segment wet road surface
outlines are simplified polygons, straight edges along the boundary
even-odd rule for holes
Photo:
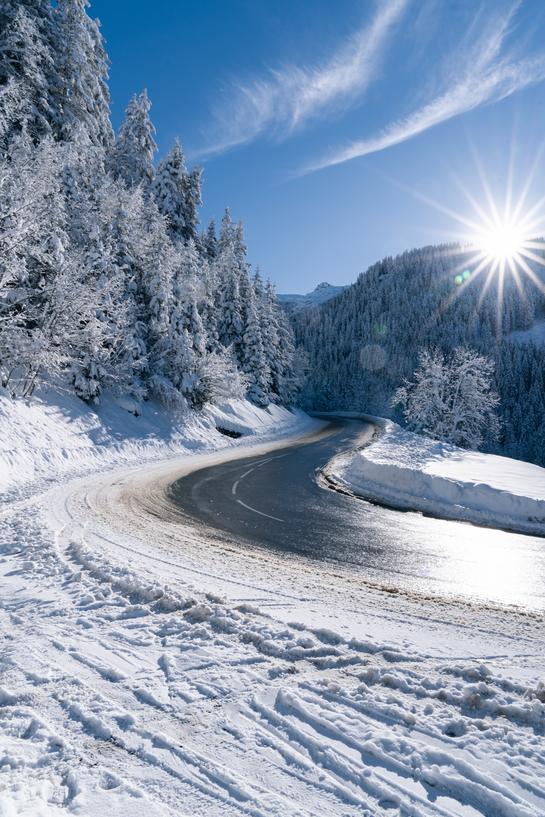
[[[536,611],[545,611],[545,539],[517,534],[388,509],[320,487],[315,474],[334,454],[366,444],[374,430],[372,424],[354,420],[336,419],[330,423],[324,433],[308,443],[298,443],[262,456],[244,458],[196,471],[182,478],[171,487],[171,497],[185,514],[246,542],[307,557],[341,563],[369,579],[403,589],[447,597],[463,597],[497,604],[514,605]]]

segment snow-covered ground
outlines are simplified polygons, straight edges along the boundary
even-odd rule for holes
[[[127,418],[114,404],[96,416],[77,405],[12,406],[2,401],[3,435],[14,433],[5,460],[13,470],[5,477],[0,566],[0,816],[51,817],[66,815],[141,817],[187,817],[359,815],[497,817],[542,817],[545,812],[545,689],[542,683],[544,627],[539,617],[403,595],[351,576],[350,568],[243,546],[183,519],[168,502],[167,485],[186,470],[280,445],[280,437],[313,432],[316,422],[276,411],[268,415],[241,403],[177,429],[174,442],[171,423],[150,408],[143,418]],[[233,442],[213,431],[214,421],[253,431],[251,436]]]
[[[402,429],[393,423],[385,421],[381,432],[372,444],[359,451],[339,455],[325,468],[325,474],[334,484],[355,494],[396,507],[417,510],[447,518],[460,519],[545,536],[545,468],[505,457],[464,450],[451,445],[431,440]]]

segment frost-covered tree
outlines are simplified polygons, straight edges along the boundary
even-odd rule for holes
[[[235,353],[240,361],[240,349],[244,325],[242,315],[242,305],[240,296],[239,273],[233,247],[231,246],[222,251],[216,260],[214,267],[218,281],[218,289],[216,303],[216,307],[218,311],[218,322],[217,327],[219,342],[226,348],[232,346]]]
[[[20,384],[15,390],[26,392],[30,381],[35,383],[38,371],[43,367],[43,353],[37,354],[36,347],[39,337],[44,337],[44,325],[52,326],[48,312],[48,303],[60,271],[67,269],[66,252],[68,241],[66,233],[66,219],[60,180],[64,155],[48,139],[36,149],[27,135],[23,134],[11,143],[8,155],[0,167],[0,367],[4,386],[16,382]]]
[[[71,369],[76,393],[87,401],[97,402],[106,387],[122,393],[132,392],[135,379],[140,373],[131,352],[133,330],[127,314],[128,297],[126,276],[119,257],[118,235],[115,228],[120,203],[127,194],[123,186],[116,182],[104,171],[104,155],[94,149],[83,152],[73,149],[71,165],[66,169],[64,184],[67,200],[68,230],[73,247],[78,249],[81,257],[81,277],[88,290],[93,293],[95,309],[91,320],[81,326],[81,342],[75,350]]]
[[[133,215],[130,225],[130,253],[132,261],[132,275],[131,286],[135,303],[137,319],[141,327],[140,339],[146,351],[146,364],[145,380],[153,394],[158,383],[166,377],[167,338],[169,319],[169,299],[171,290],[175,253],[168,239],[165,221],[151,202],[145,199],[139,187],[133,193]]]
[[[493,361],[469,349],[457,348],[449,359],[436,350],[422,352],[419,357],[419,364],[412,381],[408,381],[396,391],[392,401],[394,405],[401,405],[409,428],[434,439],[442,440],[466,448],[479,449],[485,440],[492,441],[498,437],[499,425],[496,413],[499,399],[492,387],[494,368]]]
[[[226,208],[223,214],[220,227],[219,236],[217,242],[216,255],[226,252],[228,249],[232,249],[234,243],[235,237],[234,235],[236,226],[233,222],[231,216],[230,209]]]
[[[269,280],[264,289],[258,272],[254,285],[261,298],[261,323],[268,368],[270,372],[271,392],[277,402],[289,405],[295,402],[302,385],[301,368],[296,371],[295,362],[295,350],[292,331],[286,315],[280,308],[277,301],[274,287]]]
[[[177,140],[167,156],[159,163],[152,188],[152,193],[160,212],[166,217],[171,237],[176,240],[197,242],[198,208],[201,203],[201,170],[197,168],[188,173],[181,142]]]
[[[56,21],[55,56],[60,85],[56,88],[61,140],[72,141],[83,128],[91,143],[98,146],[107,147],[111,145],[113,137],[109,108],[110,104],[108,84],[108,60],[98,22],[87,15],[88,0],[57,0],[55,11]]]
[[[49,4],[3,3],[0,8],[0,135],[4,150],[12,138],[24,130],[35,142],[44,137],[53,134],[58,117],[55,108],[54,92],[56,80],[54,61],[51,46],[51,8]]]
[[[189,334],[194,351],[199,357],[203,357],[207,348],[206,330],[198,306],[199,296],[205,286],[201,278],[202,271],[201,260],[194,243],[191,239],[188,244],[181,249],[177,263],[176,279],[173,289],[173,300],[179,306],[181,319],[184,327]]]
[[[221,349],[215,352],[207,354],[203,362],[201,374],[202,393],[205,401],[216,403],[231,398],[237,398],[241,399],[246,397],[249,385],[247,378],[240,370],[231,349]]]
[[[205,232],[201,238],[201,245],[206,256],[209,262],[211,262],[216,258],[218,250],[218,243],[216,233],[216,224],[214,219],[211,219]]]
[[[118,342],[119,327],[116,321],[119,279],[102,271],[103,251],[95,235],[96,215],[91,209],[87,209],[87,234],[72,232],[63,194],[63,179],[73,156],[68,146],[62,148],[46,139],[36,148],[28,138],[22,136],[11,146],[8,160],[0,173],[0,203],[4,217],[0,227],[0,375],[3,385],[16,395],[29,396],[41,381],[52,376],[67,378],[78,395],[90,401],[96,400],[105,384],[110,385],[115,381],[112,351]]]
[[[157,149],[154,137],[155,129],[150,119],[151,103],[145,90],[139,95],[133,96],[126,110],[124,119],[118,132],[112,154],[111,164],[114,175],[121,177],[130,188],[141,184],[146,189],[151,183],[154,176],[153,160]]]
[[[185,218],[184,239],[187,241],[192,240],[197,244],[199,240],[198,228],[199,222],[198,210],[202,202],[202,182],[203,170],[199,166],[191,170],[187,176],[185,182]]]
[[[167,366],[165,372],[170,385],[176,390],[193,406],[202,406],[208,398],[204,376],[205,360],[207,356],[206,334],[197,304],[199,277],[199,256],[192,241],[189,245],[179,247],[173,272],[167,345]]]
[[[246,306],[246,326],[242,342],[243,370],[247,376],[249,385],[248,390],[248,397],[259,406],[266,406],[270,401],[270,379],[271,375],[263,343],[262,330],[255,291],[251,287]]]
[[[159,210],[167,220],[169,232],[174,239],[183,237],[186,225],[185,202],[185,179],[187,175],[187,170],[184,156],[180,141],[176,140],[174,145],[167,155],[159,163],[152,186],[152,194]]]
[[[221,345],[219,341],[219,313],[218,306],[220,298],[218,271],[215,263],[203,261],[201,265],[201,275],[199,281],[199,291],[197,300],[199,311],[201,316],[206,337],[207,352],[218,352]]]

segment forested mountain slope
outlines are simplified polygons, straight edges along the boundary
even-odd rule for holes
[[[540,288],[523,273],[517,278],[508,271],[502,277],[499,272],[474,274],[470,256],[453,244],[408,251],[395,258],[387,258],[374,265],[343,293],[316,309],[300,311],[293,316],[296,338],[309,356],[310,375],[304,396],[306,408],[356,410],[394,417],[389,402],[395,390],[415,370],[419,351],[435,346],[446,352],[460,346],[468,346],[493,358],[496,365],[497,389],[501,397],[500,416],[503,426],[500,449],[510,455],[543,464],[545,460],[545,345],[536,341],[518,342],[516,332],[528,329],[545,314],[545,299]],[[539,264],[535,264],[535,275],[544,277]]]

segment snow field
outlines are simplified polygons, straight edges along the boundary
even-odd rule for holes
[[[371,445],[359,451],[338,455],[323,471],[332,483],[357,495],[397,507],[425,512],[446,518],[459,519],[532,534],[545,535],[545,468],[504,457],[465,450],[411,433],[386,420],[383,431]]]
[[[251,449],[229,440],[229,452],[201,454],[159,460],[155,443],[145,468],[142,447],[131,462],[127,450],[100,454],[111,470],[68,479],[86,468],[84,455],[74,455],[69,471],[48,474],[57,484],[45,488],[47,469],[39,470],[43,493],[19,483],[18,494],[5,503],[0,550],[2,597],[0,608],[0,810],[1,817],[70,815],[138,817],[325,816],[454,817],[542,817],[545,812],[545,692],[540,678],[544,629],[539,619],[394,596],[350,580],[335,567],[240,549],[230,540],[162,513],[150,514],[150,503],[160,499],[174,475],[195,463],[257,450],[272,433],[260,414],[250,422],[244,406],[232,409],[231,422],[262,428]],[[275,434],[303,432],[306,421],[272,418]]]

